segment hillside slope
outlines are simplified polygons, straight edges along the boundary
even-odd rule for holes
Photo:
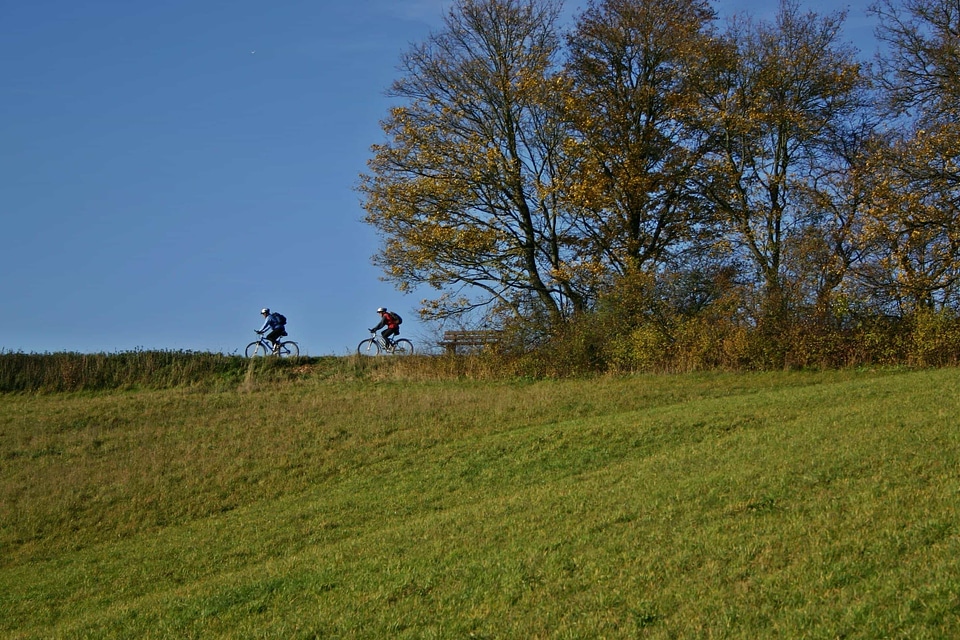
[[[957,370],[936,371],[720,374],[529,382],[383,382],[315,377],[220,392],[177,390],[0,397],[0,632],[6,637],[394,637],[425,638],[760,637],[954,637],[960,634],[960,405]]]

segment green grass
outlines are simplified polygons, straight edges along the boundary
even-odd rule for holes
[[[960,402],[957,370],[800,372],[615,377],[535,381],[432,380],[386,364],[320,362],[284,380],[243,379],[233,385],[0,396],[0,636],[15,638],[191,638],[224,637],[343,638],[947,638],[960,636]]]

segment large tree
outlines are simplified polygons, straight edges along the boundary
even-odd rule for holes
[[[955,0],[905,0],[901,3],[883,0],[872,8],[878,18],[878,37],[887,49],[878,59],[878,82],[885,92],[888,121],[895,125],[875,151],[870,172],[872,206],[865,225],[864,243],[870,250],[870,259],[860,271],[861,279],[872,291],[880,304],[908,313],[916,307],[935,308],[950,306],[956,309],[960,299],[960,4]]]
[[[702,166],[702,193],[710,200],[731,247],[754,267],[765,313],[781,314],[787,303],[785,254],[790,240],[804,235],[810,192],[827,166],[836,166],[836,134],[862,107],[862,75],[853,50],[839,40],[844,13],[822,15],[801,12],[795,0],[783,0],[773,22],[756,22],[743,18],[733,21],[716,47],[709,52],[700,71],[701,125],[710,136],[713,149]]]
[[[565,195],[577,208],[582,229],[594,261],[604,265],[604,270],[619,275],[640,271],[664,260],[667,253],[689,243],[701,209],[692,189],[691,172],[701,152],[702,138],[686,117],[693,96],[686,78],[709,38],[709,28],[715,16],[706,0],[594,0],[579,18],[568,40],[570,52],[566,68],[572,89],[564,104],[578,141],[577,171]]]
[[[865,175],[870,187],[870,205],[864,220],[861,241],[866,250],[866,258],[857,271],[861,283],[870,293],[875,304],[886,313],[909,314],[918,309],[960,308],[960,190],[957,183],[956,146],[960,140],[952,141],[954,158],[944,158],[944,141],[936,132],[927,136],[924,131],[918,130],[906,138],[887,142],[873,153]]]
[[[823,152],[813,157],[806,180],[797,184],[795,229],[786,239],[784,251],[784,280],[789,289],[788,299],[821,322],[838,320],[836,303],[842,298],[845,309],[861,289],[853,284],[857,267],[863,264],[867,252],[863,243],[864,222],[870,206],[869,192],[871,180],[870,149],[876,144],[878,115],[873,107],[875,98],[865,81],[859,92],[859,111],[854,117],[839,120],[823,131]]]
[[[552,0],[458,0],[447,16],[445,27],[402,57],[402,76],[393,83],[390,94],[400,102],[382,124],[388,141],[373,147],[373,156],[359,186],[369,222],[381,232],[384,247],[374,259],[402,290],[426,284],[439,290],[437,298],[427,300],[422,312],[427,318],[442,319],[479,308],[507,310],[520,316],[534,313],[554,322],[584,307],[585,302],[570,269],[571,224],[558,200],[556,185],[563,183],[565,129],[554,113],[564,91],[556,74],[559,39],[555,28],[560,6]]]

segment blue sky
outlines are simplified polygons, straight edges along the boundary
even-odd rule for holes
[[[355,186],[369,156],[369,146],[383,140],[379,124],[390,104],[383,93],[396,76],[400,54],[438,28],[452,0],[167,0],[158,3],[123,0],[0,0],[0,203],[5,239],[0,257],[0,351],[51,352],[111,352],[146,349],[240,352],[260,325],[259,309],[266,305],[287,315],[291,336],[309,356],[349,353],[377,320],[375,309],[383,304],[405,315],[404,336],[427,341],[430,328],[419,326],[415,312],[421,295],[400,295],[369,262],[379,242],[366,224]],[[869,37],[872,28],[862,16],[865,0],[850,3],[850,35]],[[764,11],[770,3],[718,2],[723,11]],[[801,4],[815,10],[834,10],[842,6],[820,0]]]

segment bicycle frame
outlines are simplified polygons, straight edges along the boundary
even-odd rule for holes
[[[359,355],[376,355],[382,353],[404,355],[408,355],[413,353],[413,345],[408,339],[402,338],[397,338],[388,345],[382,335],[374,331],[370,333],[370,337],[362,341],[358,347],[357,351]],[[370,352],[370,348],[365,348],[364,345],[373,345],[376,349],[376,354]]]
[[[273,344],[264,337],[260,336],[257,341],[262,348],[267,352],[273,352],[275,349],[275,345]],[[277,347],[280,346],[278,342]]]
[[[393,346],[387,344],[385,339],[377,332],[371,332],[371,336],[381,349],[388,351],[393,351]]]
[[[258,334],[258,339],[247,346],[245,353],[246,357],[251,357],[261,351],[263,355],[276,355],[282,357],[299,357],[299,347],[296,342],[279,340],[277,344],[277,350],[274,350],[274,346],[263,334]]]

